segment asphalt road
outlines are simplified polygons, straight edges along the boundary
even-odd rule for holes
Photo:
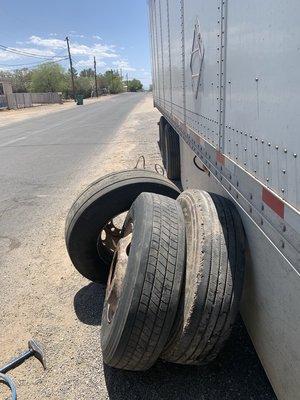
[[[31,119],[0,128],[0,215],[1,219],[0,234],[0,239],[9,241],[9,248],[17,247],[34,225],[38,227],[45,216],[38,215],[39,199],[44,199],[42,208],[53,205],[53,198],[62,189],[72,184],[72,180],[79,171],[88,168],[91,158],[102,152],[112,139],[115,133],[128,114],[141,99],[141,95],[129,95],[125,94],[108,98],[103,101],[85,106],[46,115],[40,118]],[[2,294],[6,292],[7,282],[0,281],[0,289]],[[11,268],[19,268],[15,266],[10,266],[10,276],[12,276]]]
[[[32,400],[40,398],[94,400],[176,399],[189,400],[276,400],[275,396],[262,368],[241,320],[237,322],[232,336],[218,360],[209,366],[200,368],[179,366],[159,362],[150,370],[144,373],[134,373],[115,370],[102,364],[99,336],[104,289],[101,285],[89,283],[75,271],[67,256],[63,239],[64,221],[68,209],[77,193],[99,175],[133,165],[138,155],[145,154],[153,163],[159,161],[156,124],[159,114],[152,111],[150,98],[147,106],[132,113],[133,108],[145,100],[145,95],[137,94],[129,95],[125,94],[106,99],[100,102],[9,125],[0,130],[0,341],[0,364],[25,347],[29,338],[35,336],[45,345],[48,358],[48,369],[44,373],[34,359],[12,372],[19,391],[19,397],[25,400]],[[131,112],[133,116],[124,126],[124,121]]]

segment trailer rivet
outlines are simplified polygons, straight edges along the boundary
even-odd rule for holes
[[[297,158],[297,154],[295,152],[293,155],[294,158]]]
[[[269,182],[269,178],[267,178],[266,181]]]
[[[253,199],[253,195],[251,193],[250,195],[250,199],[252,200]]]
[[[285,174],[286,172],[285,168],[284,170],[283,168],[282,173]]]
[[[264,144],[264,140],[261,140],[261,143]]]
[[[278,144],[277,146],[276,144],[275,149],[278,150],[279,148]]]
[[[264,210],[264,204],[262,204],[261,209],[263,212]]]
[[[286,226],[284,224],[282,229],[284,233],[285,231],[286,233]]]
[[[282,188],[281,191],[283,193],[286,191]]]
[[[285,244],[283,240],[281,240],[281,247],[284,248],[285,246]]]
[[[261,219],[261,224],[262,226],[264,222],[262,218]]]
[[[287,153],[287,149],[284,149],[284,153]]]
[[[259,80],[258,76],[257,78],[256,76],[255,81],[258,82]]]
[[[268,159],[267,164],[270,164],[270,160],[269,161]]]

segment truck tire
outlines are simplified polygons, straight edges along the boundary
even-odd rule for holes
[[[172,180],[180,180],[181,178],[180,150],[179,136],[173,128],[166,122],[164,130],[165,140],[165,166],[168,178]]]
[[[159,142],[158,142],[160,150],[162,161],[164,168],[166,165],[166,149],[165,136],[165,132],[164,130],[167,123],[167,122],[164,117],[161,117],[159,123]]]
[[[243,285],[245,240],[244,231],[240,217],[234,205],[229,201],[221,196],[198,190],[187,190],[179,196],[178,201],[183,210],[186,227],[186,265],[185,288],[179,307],[178,317],[174,326],[174,335],[161,357],[168,361],[183,364],[205,364],[214,359],[218,354],[230,333],[238,311]]]
[[[166,178],[152,171],[134,169],[112,173],[101,178],[93,183],[76,199],[69,212],[66,220],[65,237],[67,249],[72,262],[77,270],[85,277],[89,280],[106,284],[110,266],[115,248],[120,235],[120,230],[115,227],[113,219],[122,213],[128,211],[135,199],[143,192],[151,192],[165,195],[173,199],[177,198],[180,193],[179,189],[171,182]]]
[[[133,204],[126,218],[123,229],[123,236],[116,250],[106,293],[101,326],[101,341],[104,363],[116,368],[136,371],[147,370],[156,362],[168,340],[178,307],[185,267],[185,229],[182,211],[178,202],[167,197],[150,193],[142,193]]]

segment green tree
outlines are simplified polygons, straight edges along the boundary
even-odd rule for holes
[[[7,79],[11,82],[13,90],[13,92],[21,93],[28,92],[30,89],[32,71],[27,68],[21,68],[23,69],[18,69],[11,72],[12,71],[0,71],[0,79],[2,78]]]
[[[31,92],[66,92],[68,89],[68,80],[63,68],[59,65],[54,63],[46,63],[39,66],[32,71],[31,82]]]
[[[12,86],[14,92],[23,93],[29,92],[30,88],[32,75],[32,71],[27,68],[22,68],[24,69],[18,69],[13,72],[11,79]]]
[[[129,81],[128,82],[128,91],[132,92],[136,92],[143,89],[143,85],[140,80],[134,79]]]
[[[120,93],[124,91],[124,86],[122,80],[118,72],[111,70],[109,70],[105,72],[104,77],[104,81],[106,82],[106,86],[111,94],[115,94]]]
[[[87,98],[91,97],[91,93],[93,89],[94,91],[94,81],[92,78],[85,76],[81,76],[76,79],[76,93],[82,95],[86,98]]]
[[[83,69],[80,73],[80,77],[94,77],[94,70],[91,68],[87,68],[89,69]]]

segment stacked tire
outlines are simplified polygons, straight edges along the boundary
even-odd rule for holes
[[[205,364],[216,358],[229,336],[237,314],[242,291],[244,263],[245,239],[242,223],[237,211],[230,201],[218,195],[198,190],[188,190],[179,194],[177,187],[165,178],[151,172],[135,170],[117,173],[103,178],[90,186],[77,200],[71,209],[66,226],[67,247],[75,267],[85,276],[107,284],[102,318],[101,339],[104,362],[112,367],[140,372],[149,368],[160,358],[173,363],[196,365]],[[114,219],[117,215],[128,210],[126,218],[116,240],[110,249],[99,246],[103,226]],[[120,201],[120,191],[127,194],[123,203],[113,200],[115,195]],[[100,206],[108,197],[111,207],[107,210]],[[92,224],[92,233],[86,237],[89,224]]]

